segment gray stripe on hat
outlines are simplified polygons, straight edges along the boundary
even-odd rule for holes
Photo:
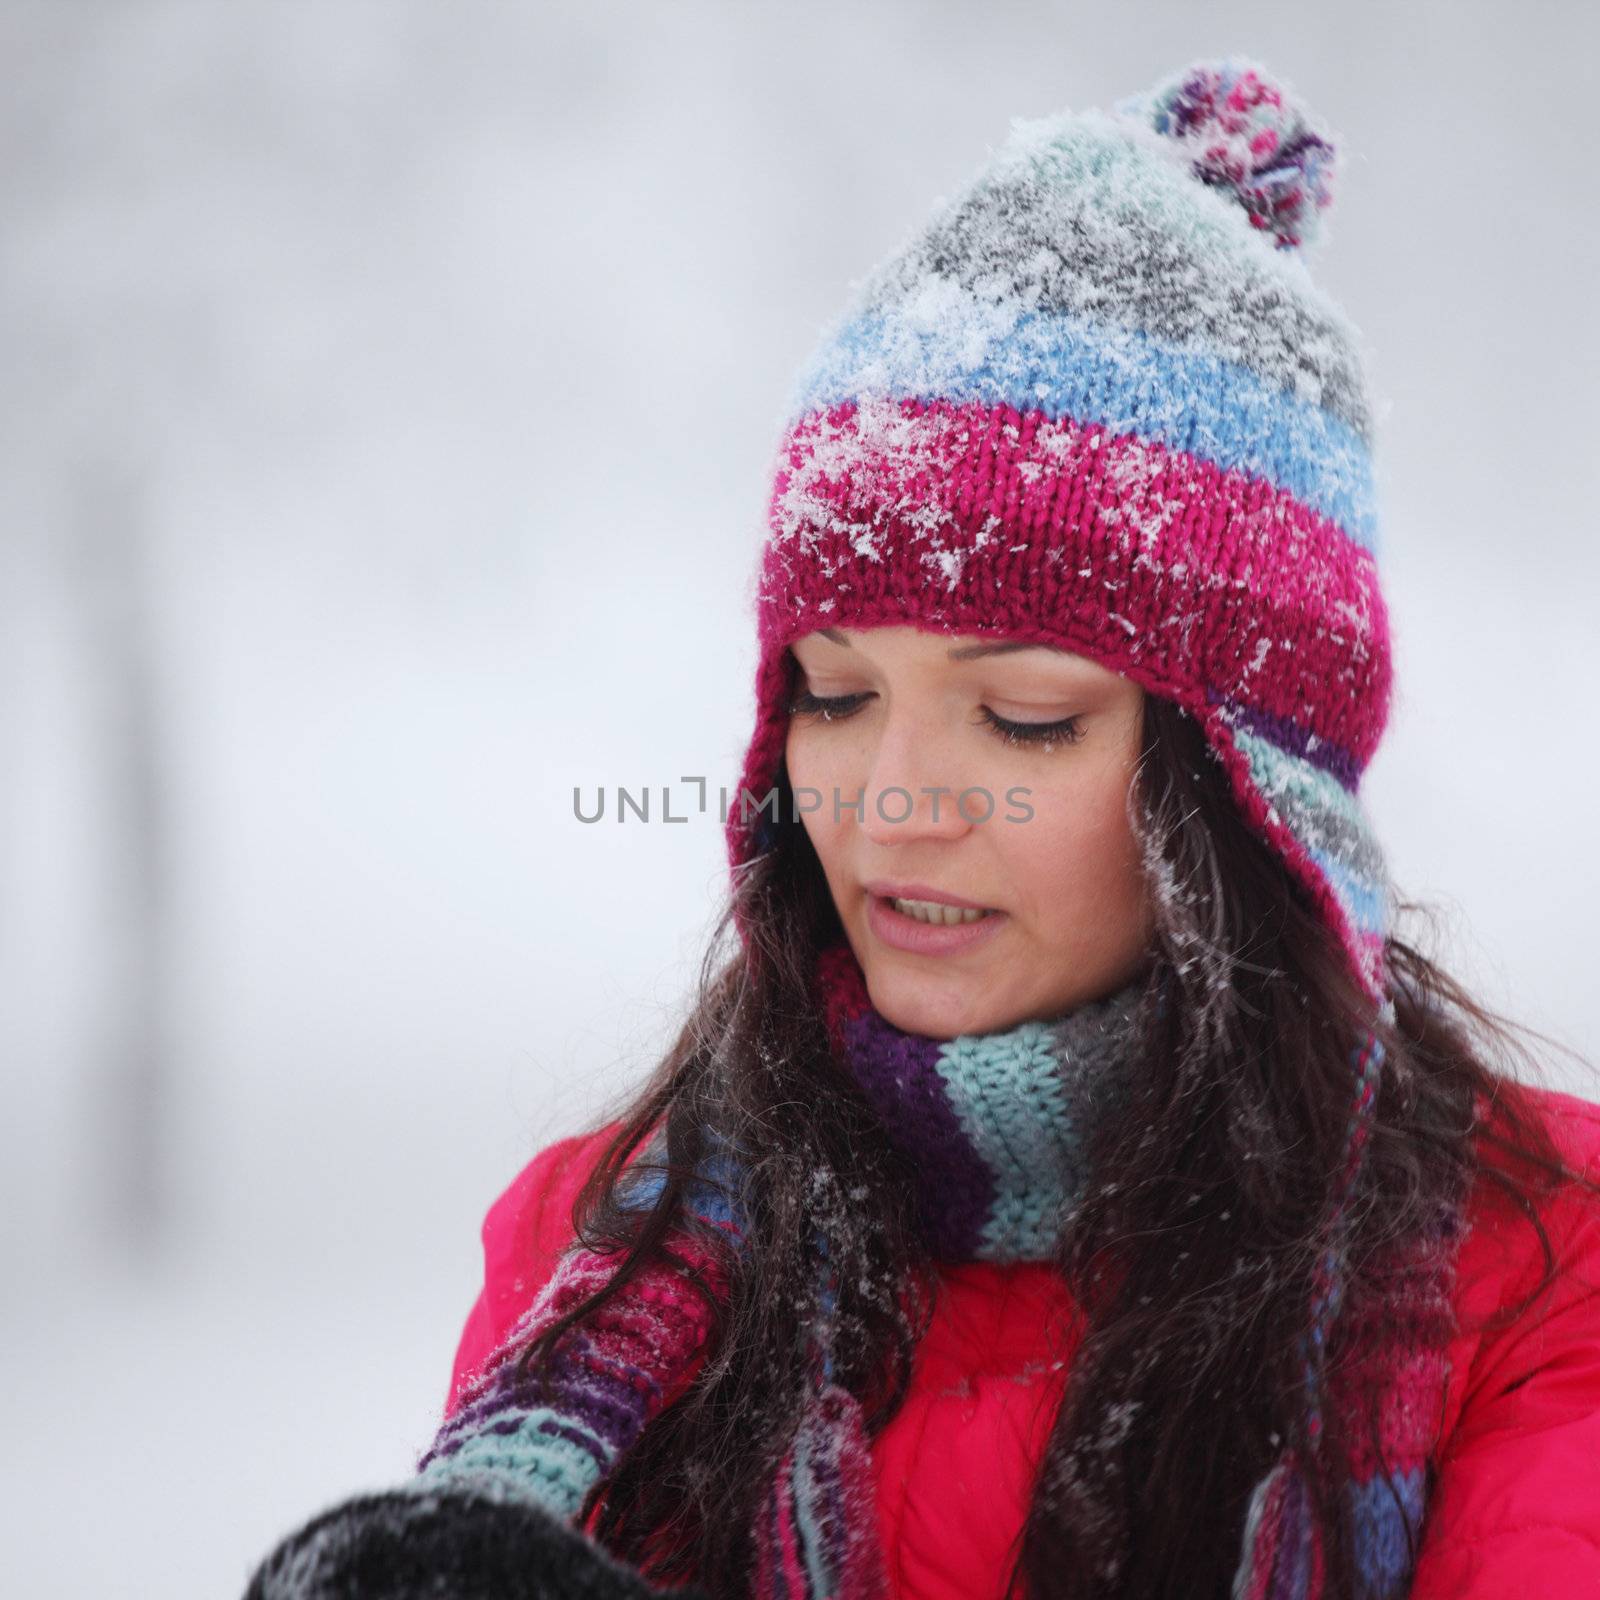
[[[858,312],[911,304],[937,280],[954,281],[997,307],[1037,313],[1072,312],[1140,330],[1169,346],[1234,360],[1313,404],[1322,405],[1370,442],[1371,418],[1355,330],[1313,283],[1297,253],[1277,249],[1233,200],[1190,175],[1172,141],[1125,119],[1090,111],[1013,124],[1013,134],[978,180],[939,211],[920,233],[867,276],[853,309]]]
[[[1349,871],[1373,885],[1381,884],[1387,876],[1387,859],[1381,844],[1373,830],[1359,818],[1330,807],[1310,805],[1303,796],[1290,792],[1272,796],[1289,829],[1309,847],[1323,851],[1345,865]]]

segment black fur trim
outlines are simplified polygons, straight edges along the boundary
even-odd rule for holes
[[[679,1600],[709,1600],[699,1590],[658,1591],[586,1536],[530,1502],[489,1497],[456,1487],[430,1491],[391,1491],[352,1498],[315,1517],[275,1547],[253,1574],[243,1600],[652,1600],[669,1593]]]

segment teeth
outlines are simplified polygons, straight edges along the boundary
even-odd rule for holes
[[[891,903],[896,910],[921,922],[937,925],[957,925],[974,922],[990,914],[990,911],[961,908],[938,903],[911,899],[891,898]]]

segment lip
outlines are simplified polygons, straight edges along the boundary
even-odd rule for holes
[[[947,905],[962,909],[990,910],[994,908],[920,884],[887,880],[874,880],[863,884],[863,888],[871,895],[882,897],[921,900]]]
[[[876,887],[868,886],[867,921],[871,933],[886,946],[903,952],[924,955],[946,955],[967,951],[995,936],[1008,918],[1004,912],[992,910],[990,915],[970,923],[946,926],[924,923],[896,910]],[[896,897],[920,899],[972,909],[987,909],[942,893],[925,890],[916,893],[908,887],[891,890]]]

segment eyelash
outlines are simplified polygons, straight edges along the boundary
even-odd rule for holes
[[[980,710],[985,723],[1010,745],[1074,744],[1084,737],[1081,714],[1053,722],[1037,724],[1019,723],[999,716],[986,706]],[[842,720],[852,714],[868,696],[861,694],[833,697],[820,697],[802,690],[793,699],[788,708],[790,715],[814,714],[826,721]]]

